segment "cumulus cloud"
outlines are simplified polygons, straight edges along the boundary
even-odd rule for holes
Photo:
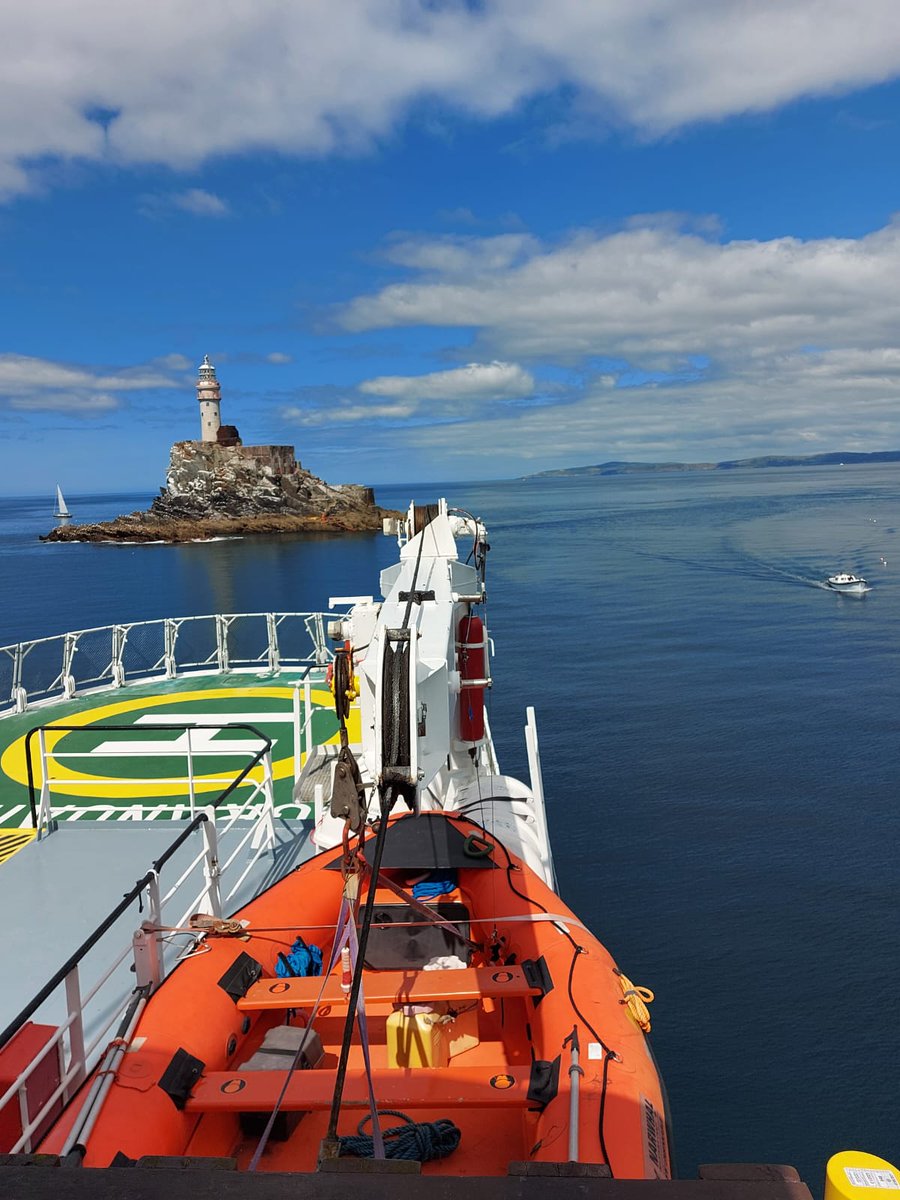
[[[375,294],[354,299],[341,314],[340,321],[350,331],[417,325],[476,328],[485,344],[517,358],[548,356],[570,361],[595,356],[622,360],[643,368],[665,367],[693,355],[752,356],[804,346],[891,346],[897,333],[893,299],[900,260],[900,222],[859,239],[736,241],[722,243],[666,227],[631,228],[604,236],[577,231],[560,245],[535,246],[523,261],[497,266],[490,239],[470,239],[465,254],[470,269],[429,270],[427,279],[393,284]],[[431,256],[423,246],[422,257],[438,260],[441,241]]]
[[[487,364],[472,363],[464,367],[417,376],[390,376],[380,377],[361,383],[358,388],[362,393],[412,399],[417,401],[478,400],[529,395],[534,391],[534,381],[530,373],[515,364],[495,361]]]
[[[0,355],[0,394],[9,408],[22,411],[67,413],[88,416],[119,407],[121,402],[114,393],[169,388],[177,385],[170,376],[159,370],[160,366],[172,365],[172,359],[181,359],[176,355],[160,360],[150,366],[125,367],[112,371],[56,362],[31,356],[9,353]]]
[[[599,129],[613,119],[652,137],[694,122],[772,108],[802,96],[826,95],[895,78],[900,70],[900,11],[894,0],[678,0],[606,0],[602,5],[576,0],[487,0],[477,5],[461,0],[343,0],[337,18],[333,6],[246,0],[224,6],[214,0],[193,0],[188,23],[180,0],[121,0],[111,7],[106,0],[45,0],[39,5],[5,5],[0,12],[0,108],[18,116],[0,129],[0,187],[10,195],[30,188],[30,163],[62,159],[194,167],[215,156],[265,149],[292,154],[323,154],[361,148],[392,131],[424,99],[485,120],[509,113],[529,97],[565,87]],[[192,200],[208,215],[223,215],[200,191]]]
[[[525,364],[514,368],[530,379],[528,368],[554,371],[560,384],[510,413],[504,406],[483,406],[457,414],[465,429],[460,444],[480,447],[493,462],[497,445],[524,462],[535,456],[561,464],[627,457],[721,459],[759,453],[893,448],[900,443],[900,352],[895,315],[895,281],[900,273],[900,221],[858,239],[719,241],[665,219],[607,234],[578,230],[554,245],[528,239],[505,262],[489,238],[421,240],[409,261],[408,279],[350,302],[339,317],[348,330],[426,326],[472,329],[477,350]],[[372,380],[361,388],[386,394],[420,396],[413,380]],[[445,433],[424,427],[410,431],[410,442],[423,451],[437,449]],[[442,386],[452,371],[425,376]]]

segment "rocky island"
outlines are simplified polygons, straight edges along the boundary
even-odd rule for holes
[[[381,531],[383,518],[393,514],[376,506],[372,489],[356,484],[330,485],[305,470],[297,460],[293,446],[281,445],[244,446],[235,426],[220,424],[220,385],[207,355],[199,370],[197,390],[201,419],[201,440],[176,442],[171,449],[166,484],[148,509],[94,524],[61,523],[40,540],[49,541],[185,542],[219,537],[309,532]]]

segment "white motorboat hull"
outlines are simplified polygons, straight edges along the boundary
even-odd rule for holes
[[[833,583],[829,580],[826,586],[831,590],[844,594],[859,595],[865,594],[869,589],[868,585],[863,581],[855,582],[848,584]]]

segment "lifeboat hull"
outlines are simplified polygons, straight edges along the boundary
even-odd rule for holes
[[[663,1088],[646,1038],[624,999],[612,956],[538,876],[489,835],[463,817],[432,815],[417,820],[446,821],[490,851],[476,868],[458,870],[454,889],[439,899],[437,912],[451,914],[470,945],[411,912],[404,915],[395,891],[379,886],[363,984],[374,1085],[380,1108],[401,1110],[417,1123],[451,1119],[462,1133],[454,1153],[423,1165],[426,1174],[506,1175],[511,1162],[562,1162],[570,1160],[571,1086],[578,1079],[577,1157],[580,1161],[607,1164],[615,1178],[668,1178],[671,1173]],[[282,1104],[279,1136],[270,1138],[257,1170],[313,1172],[326,1128],[347,1007],[338,964],[332,978],[282,979],[275,974],[279,953],[286,955],[298,936],[323,948],[327,964],[344,887],[337,849],[309,861],[236,914],[248,923],[243,937],[210,937],[152,994],[86,1143],[84,1165],[104,1168],[120,1153],[136,1160],[147,1155],[232,1157],[246,1169],[259,1143],[259,1132],[288,1078],[283,1066],[259,1070],[260,1051],[278,1026],[303,1026],[321,992],[315,1026],[323,1054],[310,1069],[294,1071]],[[353,1136],[369,1108],[358,1030],[351,1049],[338,1133]],[[452,965],[422,970],[419,938],[448,938]],[[72,1104],[40,1146],[43,1152],[60,1153],[77,1112]],[[572,1070],[572,1029],[577,1029],[581,1075]],[[394,888],[411,885],[403,872],[387,871]]]

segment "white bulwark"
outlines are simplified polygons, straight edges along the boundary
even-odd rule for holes
[[[201,423],[201,441],[206,442],[217,442],[217,434],[221,424],[220,413],[220,385],[216,377],[215,368],[211,363],[208,355],[205,355],[202,363],[199,368],[197,384],[197,397],[200,405]]]

